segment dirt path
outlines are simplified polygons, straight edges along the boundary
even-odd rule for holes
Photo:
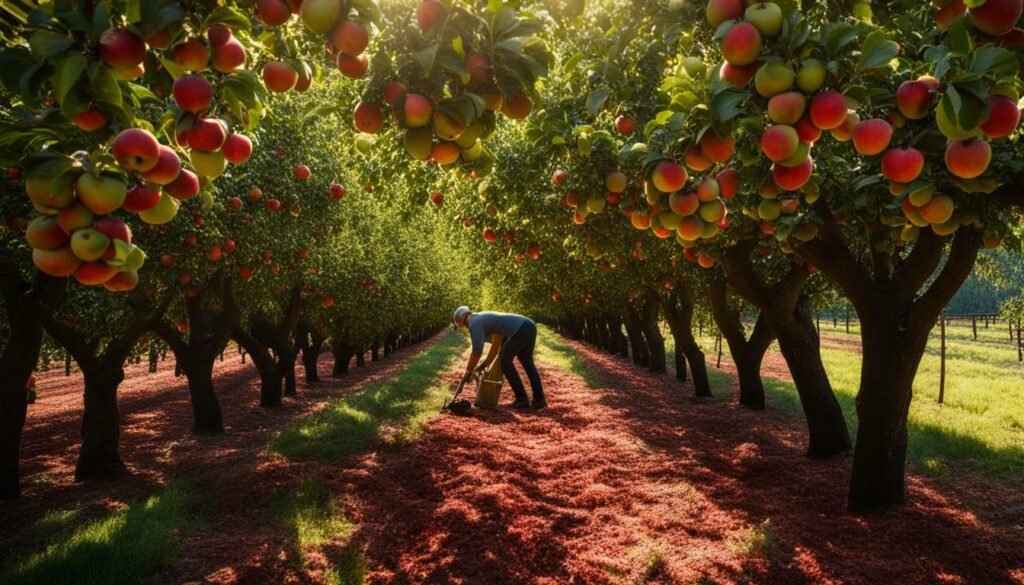
[[[229,352],[215,370],[215,381],[227,432],[217,437],[195,437],[190,434],[192,419],[186,379],[174,377],[173,359],[160,363],[157,373],[147,374],[145,365],[131,366],[119,391],[118,403],[122,421],[121,454],[131,473],[120,481],[77,484],[72,480],[80,439],[82,402],[80,373],[67,377],[55,370],[39,376],[40,400],[30,407],[23,436],[22,461],[24,496],[19,501],[0,504],[0,526],[13,526],[17,529],[0,531],[0,559],[21,550],[34,550],[44,544],[32,537],[31,525],[51,510],[83,508],[87,517],[151,495],[172,479],[183,479],[199,512],[198,529],[183,532],[178,563],[159,582],[211,581],[249,583],[296,581],[295,568],[284,553],[292,537],[270,523],[265,507],[271,493],[292,481],[290,476],[278,477],[269,472],[278,460],[265,450],[272,434],[302,416],[323,407],[328,400],[359,391],[365,384],[395,372],[407,358],[434,344],[436,338],[360,368],[353,364],[347,378],[329,378],[332,358],[326,353],[318,363],[322,383],[306,386],[301,362],[297,363],[298,397],[287,397],[280,409],[259,408],[259,376],[251,363],[241,364],[238,354]]]
[[[175,566],[151,579],[155,583],[323,583],[317,558],[302,570],[293,556],[295,537],[273,521],[268,509],[274,495],[295,490],[307,476],[325,482],[337,506],[359,526],[351,541],[365,555],[371,583],[559,584],[570,583],[1024,583],[1024,487],[976,481],[965,475],[954,493],[916,477],[910,477],[910,506],[863,519],[847,515],[843,508],[850,458],[823,462],[804,459],[802,420],[773,411],[749,412],[724,400],[700,401],[692,398],[692,386],[640,371],[630,363],[573,343],[588,364],[605,379],[607,390],[592,390],[575,374],[541,364],[552,408],[539,412],[493,411],[466,419],[442,415],[430,422],[422,437],[407,447],[352,456],[334,464],[290,462],[265,451],[272,433],[331,399],[360,389],[365,382],[395,371],[417,347],[354,372],[352,378],[305,388],[280,411],[258,408],[258,376],[229,358],[217,377],[229,433],[215,438],[192,438],[188,433],[190,416],[185,382],[166,370],[125,386],[121,403],[125,426],[123,454],[135,473],[126,483],[71,485],[80,402],[76,387],[54,390],[31,412],[25,440],[28,498],[0,512],[16,526],[26,526],[46,510],[85,503],[95,510],[150,493],[173,476],[186,479],[199,520],[179,536],[180,556]],[[0,535],[4,550],[25,535],[17,531]],[[768,376],[780,367],[769,359]],[[445,375],[457,380],[457,367]]]
[[[569,372],[541,367],[554,407],[541,413],[493,412],[470,418],[439,417],[415,446],[384,457],[369,455],[348,471],[337,471],[328,481],[358,523],[375,583],[691,583],[703,578],[718,583],[975,583],[1024,582],[1024,537],[1020,525],[1022,498],[1006,486],[970,485],[976,498],[1000,499],[1003,510],[968,511],[963,503],[917,478],[910,478],[911,503],[905,509],[862,519],[845,514],[844,501],[850,458],[824,462],[804,459],[802,422],[773,412],[753,413],[720,401],[702,402],[689,397],[690,389],[664,377],[645,374],[619,360],[576,345],[614,390],[594,391]]]

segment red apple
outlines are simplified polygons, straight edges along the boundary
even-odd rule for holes
[[[158,163],[151,169],[143,173],[143,177],[146,181],[160,185],[167,185],[176,179],[181,171],[181,162],[175,151],[169,147],[164,145],[160,145],[159,150]]]
[[[209,60],[209,52],[205,44],[198,37],[193,37],[173,47],[172,51],[175,61],[184,71],[189,72],[200,71],[207,68]]]
[[[434,28],[441,20],[444,16],[445,12],[444,6],[436,0],[423,0],[417,10],[417,22],[422,32],[428,32]]]
[[[104,127],[107,123],[107,119],[104,114],[96,110],[88,110],[74,117],[72,122],[81,129],[85,131],[94,131]]]
[[[210,152],[220,150],[227,138],[228,132],[227,123],[223,120],[211,118],[205,118],[197,121],[189,131],[187,140],[190,148],[206,152]]]
[[[227,138],[221,150],[227,160],[234,164],[244,164],[250,157],[253,150],[253,146],[251,140],[242,134],[232,133]]]
[[[176,103],[180,109],[194,113],[202,112],[210,107],[214,94],[214,88],[206,79],[198,75],[190,74],[177,78],[172,87],[172,94]]]
[[[128,171],[146,172],[154,168],[159,161],[160,151],[160,145],[156,138],[148,131],[140,128],[130,128],[120,132],[115,138],[112,147],[112,153],[119,164]]]
[[[298,179],[303,181],[308,180],[311,174],[309,167],[303,164],[295,166],[294,173]]]
[[[288,21],[292,14],[290,7],[284,0],[257,0],[256,5],[256,12],[262,22],[269,26],[278,26],[283,24]]]
[[[346,53],[339,53],[337,59],[337,67],[342,74],[352,79],[360,79],[365,76],[369,66],[369,62],[365,54],[361,54],[353,56]]]
[[[358,55],[364,52],[368,45],[369,41],[369,35],[365,26],[358,22],[347,20],[343,20],[336,26],[331,34],[332,41],[337,49],[350,55]]]
[[[198,176],[190,170],[182,169],[180,173],[176,179],[164,187],[164,191],[173,198],[180,200],[186,200],[198,194],[200,189],[200,184]]]
[[[922,153],[914,148],[892,148],[884,154],[881,161],[882,171],[886,179],[899,183],[912,183],[923,171],[925,161]]]
[[[98,52],[101,59],[111,67],[120,70],[133,69],[142,63],[145,59],[147,51],[144,41],[129,30],[122,28],[111,28],[103,32],[99,40]]]
[[[127,211],[133,213],[138,213],[152,209],[158,204],[161,196],[160,190],[146,183],[140,183],[129,189],[122,208]]]
[[[382,128],[384,120],[383,114],[379,106],[376,104],[365,102],[359,102],[356,107],[353,114],[354,125],[359,131],[370,134],[376,134]]]
[[[273,61],[265,64],[262,71],[263,80],[267,88],[275,92],[285,92],[293,89],[298,81],[298,74],[294,68],[288,63],[280,61]]]

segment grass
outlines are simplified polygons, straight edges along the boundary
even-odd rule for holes
[[[80,509],[50,511],[32,527],[32,534],[50,541],[44,550],[15,561],[0,571],[0,583],[15,585],[58,585],[62,584],[97,585],[137,583],[160,568],[168,565],[177,553],[174,532],[181,524],[186,502],[185,494],[178,484],[171,483],[155,496],[94,519],[84,519]]]
[[[361,551],[352,537],[358,526],[346,518],[329,500],[327,487],[318,480],[306,478],[298,489],[280,493],[271,501],[270,509],[275,521],[288,531],[293,545],[293,553],[299,567],[305,569],[309,563],[309,555],[314,552],[321,553],[327,564],[324,570],[326,581],[333,585],[352,585],[361,584],[365,581],[366,563]]]
[[[727,542],[727,547],[734,551],[741,552],[749,556],[771,559],[777,555],[779,547],[777,539],[771,525],[770,520],[766,519],[760,523],[751,527],[742,535]]]
[[[427,421],[437,414],[451,391],[450,384],[438,382],[437,377],[441,372],[450,367],[465,345],[464,337],[450,332],[434,345],[409,360],[397,374],[369,384],[358,394],[334,401],[322,410],[301,420],[279,433],[271,440],[270,449],[294,460],[306,460],[335,461],[345,456],[363,451],[376,444],[401,445],[415,440],[422,432]]]
[[[952,463],[969,463],[990,477],[1024,479],[1024,367],[1017,362],[1017,354],[1004,324],[986,329],[979,324],[978,339],[974,340],[970,323],[947,324],[946,383],[944,405],[937,404],[941,347],[938,327],[933,331],[916,377],[908,425],[910,435],[908,456],[918,469],[938,475],[948,473]],[[823,361],[852,433],[856,433],[857,420],[855,402],[860,380],[859,325],[852,321],[848,336],[842,319],[834,329],[831,322],[822,320],[821,327],[826,343],[822,350]],[[766,389],[774,406],[795,416],[803,416],[793,383],[772,379],[765,379]],[[712,347],[713,337],[704,337],[700,341],[704,347]]]
[[[591,389],[603,388],[606,384],[601,375],[594,369],[588,366],[585,361],[573,347],[566,343],[554,332],[546,326],[538,325],[538,344],[536,350],[536,357],[551,366],[567,370],[581,377]]]

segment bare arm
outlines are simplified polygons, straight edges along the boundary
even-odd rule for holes
[[[491,340],[491,344],[487,355],[479,369],[482,370],[487,370],[494,361],[498,355],[503,336],[499,334],[494,334]]]
[[[466,371],[463,377],[463,382],[470,380],[476,366],[480,359],[481,355],[479,354],[471,354],[471,355],[468,361]]]

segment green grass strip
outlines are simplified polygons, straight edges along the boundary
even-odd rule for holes
[[[582,378],[591,389],[599,389],[605,387],[605,381],[597,371],[587,365],[585,361],[573,347],[561,339],[559,335],[546,326],[538,325],[538,342],[536,353],[537,358],[552,366],[567,370]]]
[[[408,443],[418,438],[427,422],[438,413],[446,397],[451,391],[450,384],[438,381],[439,374],[450,367],[467,343],[463,336],[450,332],[432,346],[409,360],[397,374],[371,383],[357,394],[331,402],[326,408],[299,421],[281,432],[271,440],[270,449],[292,460],[316,460],[330,462],[351,454],[361,452],[380,442],[391,445]]]
[[[306,477],[297,491],[290,488],[277,494],[271,501],[270,510],[276,522],[287,530],[295,558],[300,569],[307,569],[307,553],[318,550],[328,562],[325,572],[326,581],[334,585],[352,585],[364,583],[367,564],[362,552],[352,538],[358,527],[330,502],[326,486],[318,480]]]
[[[186,497],[178,484],[171,483],[155,496],[92,520],[81,521],[79,510],[59,511],[46,515],[33,530],[34,534],[49,534],[51,542],[43,551],[14,562],[0,573],[0,583],[15,585],[58,585],[63,584],[86,585],[106,585],[116,583],[137,583],[160,568],[168,565],[178,552],[173,531],[182,524],[182,515],[186,506]]]
[[[999,479],[1024,479],[1024,368],[1016,363],[1016,353],[1004,329],[979,327],[979,340],[974,340],[970,327],[958,324],[947,331],[947,351],[945,405],[938,404],[937,399],[940,364],[940,342],[937,331],[933,331],[914,382],[912,402],[908,422],[909,439],[908,456],[918,470],[941,476],[949,472],[951,463],[969,463],[987,476]],[[822,332],[827,338],[821,351],[825,367],[854,439],[857,428],[856,401],[860,380],[861,356],[855,351],[859,345],[858,324],[851,324],[851,334],[846,336],[844,324],[840,323],[837,331],[828,323],[822,323]],[[765,377],[764,384],[772,406],[794,417],[804,416],[795,387],[791,382]],[[707,337],[700,341],[706,346],[713,344],[713,338]],[[839,342],[849,342],[850,346],[834,347]]]

